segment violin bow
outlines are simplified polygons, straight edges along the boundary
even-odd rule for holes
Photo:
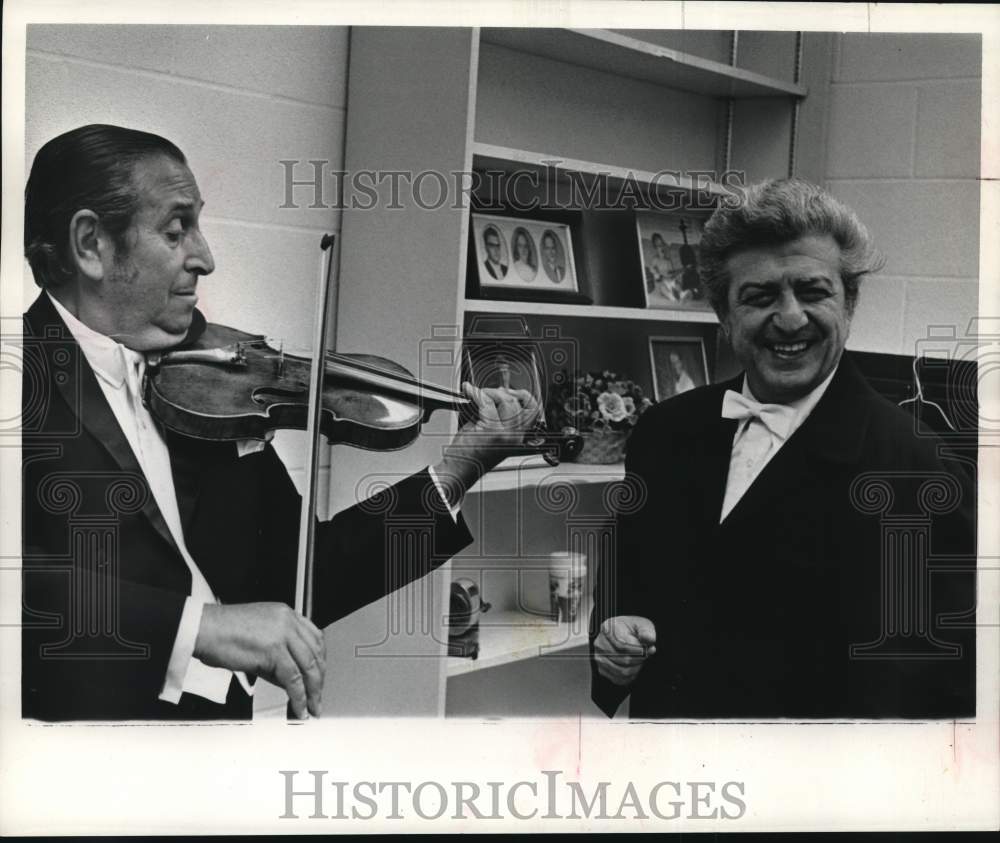
[[[327,338],[331,337],[331,345],[336,346],[336,323],[328,328],[328,317],[335,304],[339,290],[339,281],[334,272],[336,261],[336,234],[325,234],[321,240],[323,282],[318,293],[318,303],[314,333],[314,351],[310,374],[309,400],[307,424],[307,451],[302,498],[296,578],[295,610],[307,617],[312,616],[313,590],[313,562],[316,524],[315,497],[318,479],[320,427]]]

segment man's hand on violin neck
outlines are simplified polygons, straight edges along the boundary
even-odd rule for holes
[[[307,713],[318,717],[321,713],[321,700],[326,659],[325,643],[321,631],[309,620],[283,603],[261,603],[205,606],[193,654],[206,664],[257,675],[281,687],[288,693],[293,713],[297,718],[306,719]]]
[[[443,460],[435,467],[435,472],[448,489],[449,500],[454,506],[460,501],[462,495],[484,474],[493,468],[515,449],[523,444],[524,434],[532,428],[538,416],[539,406],[533,395],[526,390],[501,388],[478,388],[465,381],[461,390],[477,405],[477,419],[463,426],[444,450]]]

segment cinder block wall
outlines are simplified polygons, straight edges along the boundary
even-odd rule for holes
[[[848,346],[857,350],[910,354],[931,326],[954,326],[961,337],[978,307],[981,42],[979,35],[882,35],[844,34],[837,37],[830,95],[826,176],[827,188],[854,208],[870,228],[887,259],[884,272],[864,285]]]
[[[322,27],[35,25],[28,27],[26,65],[26,167],[44,142],[64,131],[92,122],[112,123],[161,134],[183,149],[206,202],[201,223],[217,264],[215,272],[199,283],[199,308],[212,320],[284,340],[286,350],[309,348],[319,275],[319,241],[323,231],[339,229],[339,214],[328,208],[313,209],[311,188],[296,188],[293,199],[298,208],[285,208],[285,175],[280,160],[324,160],[341,169],[346,92],[347,28]],[[280,435],[277,444],[296,481],[300,474],[302,436]],[[24,299],[26,306],[38,292],[25,263]],[[303,180],[313,171],[306,164],[294,173]]]
[[[42,144],[62,132],[91,122],[111,123],[162,134],[183,149],[206,202],[201,225],[214,255],[217,270],[199,283],[199,306],[209,319],[282,340],[287,352],[311,347],[320,260],[319,242],[324,231],[339,231],[340,215],[329,208],[313,208],[312,188],[296,188],[292,200],[299,208],[280,208],[285,203],[285,175],[280,160],[329,160],[331,169],[342,170],[348,28],[308,27],[29,25],[26,46],[26,167]],[[301,481],[304,434],[280,432],[275,443],[294,480]],[[283,695],[260,684],[255,706],[283,711]],[[325,453],[317,500],[322,511],[328,497],[329,459]],[[39,292],[25,263],[24,304],[29,304]],[[313,172],[306,164],[294,172],[297,179],[307,179]],[[327,190],[324,204],[333,202]]]

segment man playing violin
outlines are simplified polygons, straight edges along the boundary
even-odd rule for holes
[[[320,714],[325,661],[321,628],[439,566],[472,540],[458,509],[464,492],[521,440],[537,414],[537,403],[526,390],[463,388],[480,417],[457,432],[442,461],[318,526],[312,618],[292,610],[300,499],[273,447],[261,441],[205,443],[166,430],[150,415],[141,398],[146,353],[173,348],[188,338],[194,319],[199,279],[214,270],[213,256],[198,224],[204,200],[179,148],[162,137],[113,126],[89,125],[54,137],[36,155],[25,192],[25,253],[41,293],[25,316],[23,425],[24,579],[22,650],[22,716],[41,719],[244,719],[252,716],[252,683],[259,675],[287,690],[295,717]],[[394,559],[386,544],[385,513],[423,519],[431,540],[411,558]]]

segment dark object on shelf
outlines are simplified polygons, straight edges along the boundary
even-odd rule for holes
[[[448,652],[449,656],[477,659],[479,652],[479,626],[480,614],[489,610],[492,605],[482,600],[478,585],[469,578],[460,578],[452,582],[451,587],[448,622],[449,632]]]
[[[950,445],[976,443],[981,422],[977,389],[979,382],[974,341],[959,338],[949,341],[953,348],[950,358],[922,354],[918,357],[870,352],[850,352],[852,358],[871,386],[884,397],[900,405],[924,425],[939,435]],[[934,340],[921,341],[924,345],[931,346]],[[941,346],[944,341],[937,341],[936,345]]]
[[[871,386],[884,397],[898,405],[913,417],[914,429],[919,435],[934,434],[941,438],[939,450],[944,458],[958,461],[975,480],[978,469],[978,450],[980,430],[990,431],[989,422],[981,417],[978,394],[981,339],[977,336],[960,337],[948,331],[944,336],[933,336],[917,341],[917,356],[862,352],[851,352],[851,357]]]
[[[479,387],[492,388],[522,389],[531,393],[540,407],[543,406],[543,374],[539,364],[546,359],[542,347],[550,338],[537,339],[529,336],[526,319],[519,316],[475,317],[470,325],[463,342],[461,379]],[[551,466],[559,465],[559,440],[546,428],[544,415],[540,414],[535,427],[525,437],[523,450],[514,451],[509,455],[540,453]]]
[[[583,447],[584,441],[583,437],[575,427],[568,426],[563,428],[559,435],[559,448],[560,458],[562,461],[571,462],[575,461]]]

